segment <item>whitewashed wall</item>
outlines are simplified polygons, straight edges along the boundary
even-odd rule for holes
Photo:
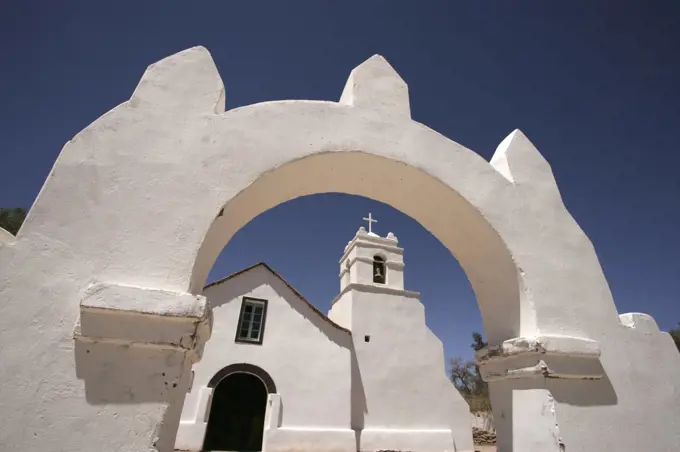
[[[347,287],[346,292],[335,301],[330,314],[331,319],[336,319],[335,313],[350,310],[356,361],[359,371],[353,374],[353,423],[356,429],[362,429],[360,445],[363,450],[472,451],[472,443],[469,407],[446,376],[443,344],[426,326],[424,308],[416,293],[403,291],[372,284],[352,284]]]
[[[213,330],[211,339],[206,345],[202,360],[194,366],[194,380],[191,390],[186,396],[175,448],[185,450],[200,450],[203,444],[211,389],[206,386],[217,372],[230,364],[247,363],[260,367],[270,375],[275,384],[280,397],[281,411],[276,428],[265,430],[266,451],[274,451],[313,442],[315,451],[340,447],[351,452],[355,445],[354,432],[350,430],[350,353],[351,341],[349,333],[326,322],[265,266],[259,265],[224,282],[207,288],[204,293],[213,308]],[[267,313],[262,345],[235,343],[235,337],[243,295],[268,300]],[[315,444],[321,437],[327,442],[324,446]]]

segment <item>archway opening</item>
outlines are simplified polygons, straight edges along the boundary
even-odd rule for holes
[[[210,413],[203,448],[206,451],[261,451],[262,444],[267,395],[267,389],[262,381],[257,377],[249,373],[232,373],[221,380],[214,389],[210,409]]]
[[[357,151],[323,153],[291,161],[257,176],[252,182],[225,203],[216,211],[194,262],[190,290],[195,293],[200,292],[217,257],[238,231],[259,215],[286,202],[310,195],[331,194],[358,195],[386,204],[412,219],[428,232],[454,257],[467,277],[478,306],[486,339],[493,344],[522,335],[522,329],[531,329],[534,322],[532,306],[521,286],[520,273],[505,243],[486,216],[485,199],[504,195],[505,180],[491,169],[483,169],[493,175],[482,175],[494,180],[480,192],[474,192],[468,187],[462,187],[460,193],[439,179],[413,166],[394,160]],[[281,240],[281,232],[286,228],[280,227],[269,233]],[[286,255],[300,257],[294,249]],[[304,229],[309,237],[311,231]]]
[[[386,204],[363,196],[334,193],[327,193],[299,197],[280,204],[258,215],[237,231],[220,253],[209,273],[208,282],[212,283],[261,262],[270,266],[324,314],[328,314],[334,299],[340,291],[341,279],[338,273],[339,262],[348,241],[352,239],[358,228],[367,224],[361,218],[370,210],[379,221],[374,227],[381,237],[392,231],[399,238],[399,246],[404,247],[405,268],[400,271],[403,275],[405,289],[418,292],[424,305],[427,326],[444,342],[446,359],[459,356],[467,361],[473,359],[472,332],[478,332],[487,337],[473,289],[461,265],[441,242],[415,219]],[[391,270],[383,262],[381,266],[388,282]],[[385,258],[378,253],[371,258]]]
[[[520,277],[515,264],[504,242],[481,212],[464,196],[431,175],[401,162],[360,152],[329,152],[311,156],[289,162],[262,175],[226,203],[214,216],[195,259],[191,276],[190,291],[200,293],[218,256],[237,231],[258,215],[287,201],[308,195],[334,193],[363,196],[387,204],[415,220],[442,243],[460,264],[472,287],[481,313],[486,335],[491,343],[499,343],[522,335],[522,329],[531,329],[535,321],[530,303],[520,288]],[[491,196],[501,194],[491,188],[485,186],[484,195]],[[494,173],[494,180],[501,177],[491,169],[486,170]]]
[[[389,206],[366,197],[336,193],[305,196],[280,204],[257,216],[236,232],[216,261],[208,280],[212,282],[241,271],[259,262],[265,262],[279,272],[317,308],[325,314],[329,312],[332,301],[340,291],[339,262],[344,248],[360,226],[366,226],[362,219],[367,211],[375,212],[379,222],[375,228],[381,238],[391,232],[396,234],[404,251],[406,267],[395,272],[403,275],[406,289],[419,292],[424,306],[426,324],[442,342],[444,347],[445,372],[470,406],[474,430],[482,430],[484,439],[489,439],[494,432],[488,389],[480,379],[473,361],[472,334],[484,332],[474,292],[461,266],[444,245],[415,219]],[[369,257],[382,265],[382,275],[390,276],[383,254],[377,253]],[[463,381],[454,380],[461,367],[465,372]],[[367,278],[376,277],[374,264],[368,264],[373,271]],[[368,343],[371,339],[369,334],[360,338]],[[281,320],[273,316],[270,320],[275,324]],[[270,335],[268,345],[277,338]]]

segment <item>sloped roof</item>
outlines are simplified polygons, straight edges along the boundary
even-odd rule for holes
[[[278,273],[265,263],[261,262],[236,272],[224,278],[208,284],[204,286],[204,290],[228,281],[238,276],[253,270],[259,267],[263,267],[277,278],[284,284],[298,297],[309,306],[309,308],[326,322],[336,329],[343,331],[351,335],[351,331],[335,323],[318,309],[310,302],[296,289],[289,283]]]

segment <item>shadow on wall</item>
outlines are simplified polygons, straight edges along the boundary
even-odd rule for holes
[[[546,387],[558,402],[571,405],[585,407],[615,405],[618,403],[618,398],[610,381],[608,376],[605,372],[603,378],[596,380],[581,380],[569,379],[571,380],[550,378],[546,379]]]
[[[512,389],[509,389],[510,386],[507,381],[500,381],[489,385],[489,391],[492,403],[492,408],[495,424],[498,444],[497,445],[500,450],[509,452],[513,452],[513,402]]]
[[[578,406],[602,406],[615,405],[619,402],[617,396],[606,372],[602,369],[602,378],[597,380],[587,379],[544,377],[516,380],[503,380],[492,382],[490,386],[494,425],[496,430],[498,441],[498,450],[510,452],[522,452],[513,450],[513,431],[519,431],[513,418],[514,404],[525,400],[524,394],[539,390],[547,391],[556,402],[563,404]],[[559,408],[555,413],[555,426],[559,430]],[[597,360],[597,365],[602,368],[601,364]],[[523,423],[523,419],[517,422]],[[542,417],[539,413],[538,418]]]
[[[361,373],[353,344],[351,350],[351,428],[355,431],[356,445],[357,451],[360,450],[361,436],[361,432],[364,427],[364,418],[366,413],[368,413],[365,392],[362,380]]]
[[[282,426],[284,417],[285,405],[284,401],[281,398],[279,401],[279,410],[275,425],[277,426],[277,428]]]
[[[153,445],[158,450],[172,450],[181,414],[185,394],[189,384],[190,373],[190,364],[184,351],[160,351],[154,348],[75,340],[74,346],[76,378],[84,380],[86,401],[92,405],[159,403],[168,405],[157,431],[158,436]]]
[[[190,372],[181,380],[182,372],[185,367],[185,352],[171,350],[161,351],[157,349],[99,342],[88,342],[75,340],[74,352],[77,378],[84,380],[87,403],[95,405],[113,403],[134,404],[156,402],[169,402],[178,397],[183,398]]]
[[[557,375],[568,372],[573,376],[569,378],[549,377],[545,378],[545,388],[549,390],[557,402],[577,406],[609,406],[618,404],[618,397],[602,364],[601,359],[596,360],[575,356],[570,357],[563,357],[547,364]],[[602,375],[600,379],[588,378],[578,378],[577,375]]]

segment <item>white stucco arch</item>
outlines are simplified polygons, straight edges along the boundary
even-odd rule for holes
[[[420,222],[454,253],[468,273],[477,297],[486,327],[497,341],[520,336],[520,317],[522,298],[518,284],[518,278],[512,258],[498,235],[475,209],[457,193],[423,171],[393,160],[361,152],[325,152],[299,159],[268,172],[225,204],[221,215],[217,216],[208,233],[197,258],[191,290],[199,293],[216,258],[235,232],[257,215],[285,201],[310,194],[336,192],[366,196],[393,206]],[[525,329],[533,328],[533,310],[528,306],[523,309],[529,319]],[[285,182],[295,180],[295,185]]]
[[[477,357],[491,388],[500,441],[504,450],[531,451],[590,450],[643,450],[651,440],[664,451],[680,443],[680,390],[672,377],[680,371],[680,359],[668,336],[659,332],[652,318],[638,314],[619,317],[592,244],[564,207],[549,165],[521,132],[515,130],[500,145],[490,162],[410,118],[407,86],[383,58],[375,56],[353,70],[339,102],[301,101],[267,102],[224,112],[224,87],[208,51],[194,47],[150,66],[131,98],[98,119],[66,144],[16,239],[4,237],[0,242],[0,296],[4,309],[0,322],[0,382],[22,391],[0,391],[0,406],[16,414],[0,430],[0,444],[11,444],[16,451],[34,451],[47,441],[56,450],[171,450],[191,361],[196,359],[209,330],[210,309],[198,293],[217,254],[238,229],[258,214],[286,200],[307,194],[335,191],[366,196],[389,204],[418,220],[457,257],[473,285],[492,346]],[[670,396],[653,383],[642,394],[639,381],[662,383],[674,390]],[[604,432],[597,427],[606,422],[622,426],[618,432]],[[633,370],[645,377],[634,381],[627,377]]]

